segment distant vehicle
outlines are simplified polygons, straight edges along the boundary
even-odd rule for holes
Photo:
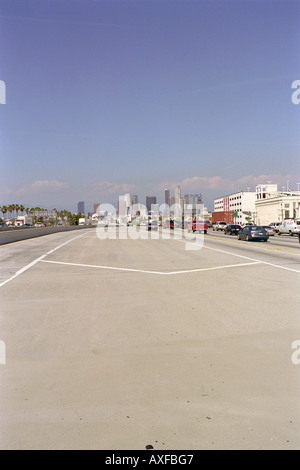
[[[255,240],[261,240],[267,242],[269,235],[263,227],[261,226],[252,225],[251,227],[250,225],[245,227],[240,231],[239,232],[237,236],[238,240],[244,240],[248,241]]]
[[[270,236],[274,236],[276,232],[274,227],[268,226],[262,226],[267,232],[269,235]]]
[[[58,226],[63,226],[63,223],[62,222],[58,222],[57,225]]]
[[[80,225],[85,225],[86,223],[86,219],[84,218],[79,218],[78,223]]]
[[[280,222],[273,222],[268,225],[273,228],[274,228],[275,232],[278,232],[278,228],[280,224]]]
[[[164,220],[162,225],[163,229],[174,229],[174,220],[170,219],[166,220]]]
[[[207,224],[208,228],[212,227],[211,226],[211,224],[210,220],[204,220],[204,223]]]
[[[37,222],[35,225],[35,227],[39,228],[44,227],[44,224],[41,222]]]
[[[244,223],[240,226],[242,226],[242,228],[249,226],[253,226],[254,224],[254,222],[246,222],[248,223]]]
[[[232,235],[232,234],[237,235],[240,230],[242,230],[242,227],[240,225],[228,224],[224,230],[224,233]]]
[[[0,227],[6,227],[6,223],[4,222],[0,222]]]
[[[224,230],[227,225],[228,224],[224,221],[216,221],[213,225],[213,231],[217,231],[222,230],[220,231]]]
[[[157,220],[150,220],[148,223],[148,231],[153,230],[157,231],[158,229],[158,224]]]
[[[288,234],[292,236],[295,234],[299,235],[300,229],[300,219],[286,219],[282,221],[278,227],[278,235],[284,234]]]
[[[207,224],[202,221],[198,221],[194,220],[188,225],[188,232],[195,232],[202,233],[206,234],[207,232],[208,227]]]

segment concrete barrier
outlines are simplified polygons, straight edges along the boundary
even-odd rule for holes
[[[87,225],[81,226],[75,226],[45,227],[38,228],[36,227],[16,227],[2,228],[1,226],[0,233],[0,246],[3,245],[32,238],[38,237],[55,233],[93,228],[93,226]]]

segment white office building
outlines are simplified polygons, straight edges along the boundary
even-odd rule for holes
[[[222,212],[233,211],[236,215],[234,219],[235,223],[240,225],[245,223],[249,220],[245,218],[250,217],[252,221],[255,214],[255,203],[256,193],[249,191],[241,191],[224,196],[214,200],[214,212]]]

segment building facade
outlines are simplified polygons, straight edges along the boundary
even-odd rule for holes
[[[79,201],[81,202],[78,202],[77,207],[78,208],[77,211],[79,213],[85,214],[85,203],[83,201]]]
[[[273,222],[279,222],[289,218],[300,218],[300,191],[277,191],[277,185],[272,185],[271,189],[269,185],[259,185],[256,187],[255,216],[255,223],[262,225],[267,225]]]
[[[243,224],[249,220],[249,216],[254,222],[254,218],[256,213],[255,203],[256,197],[256,192],[244,191],[240,191],[214,200],[214,212],[233,211],[234,213],[234,220],[236,224]]]
[[[156,203],[156,196],[146,196],[146,206],[148,213],[151,211],[151,207],[152,205],[156,205],[157,201]]]

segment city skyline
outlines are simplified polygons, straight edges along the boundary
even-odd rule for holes
[[[79,201],[85,201],[87,207],[96,201],[117,204],[119,194],[131,193],[146,201],[146,196],[155,195],[164,203],[164,188],[173,191],[179,185],[183,194],[201,193],[204,205],[212,211],[214,198],[271,181],[294,191],[300,183],[299,136],[300,110],[297,87],[300,76],[300,2],[293,0],[260,1],[221,0],[183,1],[127,0],[110,2],[86,0],[45,0],[41,2],[0,0],[0,37],[2,48],[0,60],[0,83],[3,96],[0,101],[0,132],[1,146],[0,205],[19,202],[29,206],[68,208],[75,212]]]

